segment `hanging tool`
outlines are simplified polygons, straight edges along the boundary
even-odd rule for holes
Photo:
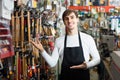
[[[16,10],[16,21],[15,34],[15,42],[16,54],[16,61],[15,59],[16,63],[16,80],[19,80],[19,67],[18,69],[19,61],[19,34],[20,28],[19,21],[18,12]]]
[[[14,13],[12,13],[11,23],[12,27],[12,37],[13,45],[15,45],[15,25],[14,21],[15,21]]]
[[[27,17],[28,29],[28,43],[30,43],[31,36],[30,25],[31,27],[30,22],[30,11],[27,11]]]

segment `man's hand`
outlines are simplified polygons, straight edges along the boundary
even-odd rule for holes
[[[30,42],[38,49],[42,52],[44,51],[44,49],[40,41],[38,39],[34,41],[31,40]]]
[[[70,69],[86,69],[87,67],[86,63],[84,61],[83,63],[79,65],[71,66]]]

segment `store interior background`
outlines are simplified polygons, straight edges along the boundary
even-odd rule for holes
[[[50,68],[43,58],[39,55],[36,55],[36,53],[40,53],[37,49],[30,44],[30,39],[34,40],[38,38],[39,38],[44,46],[44,47],[49,54],[51,54],[54,47],[54,42],[56,38],[65,34],[65,27],[62,20],[62,13],[67,9],[73,9],[77,11],[79,16],[80,21],[78,27],[80,31],[84,32],[93,36],[96,42],[101,58],[101,63],[98,65],[90,69],[91,71],[91,80],[120,80],[120,26],[120,1],[118,0],[0,0],[0,80],[58,80],[58,78],[60,70],[59,61],[55,68]]]

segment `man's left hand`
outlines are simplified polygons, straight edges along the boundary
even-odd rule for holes
[[[86,69],[87,67],[86,63],[84,61],[82,64],[78,65],[71,66],[70,69]]]

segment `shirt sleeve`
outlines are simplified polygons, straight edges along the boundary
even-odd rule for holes
[[[50,55],[44,50],[41,54],[50,67],[55,67],[58,61],[59,55],[58,50],[58,48],[55,41],[54,51],[53,49],[52,55]]]
[[[87,64],[87,68],[90,68],[95,66],[99,64],[100,62],[100,56],[95,42],[93,38],[91,37],[89,44],[90,53],[91,57],[91,60],[90,61],[85,64]],[[91,47],[91,45],[92,45],[92,46]]]

